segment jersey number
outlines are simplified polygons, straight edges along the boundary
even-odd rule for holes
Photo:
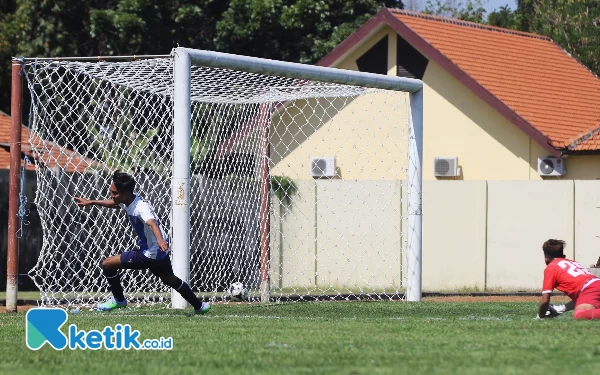
[[[576,277],[581,275],[590,274],[582,265],[576,262],[566,261],[568,260],[563,260],[557,263],[560,268],[565,269],[568,267],[568,269],[567,273],[572,276]]]

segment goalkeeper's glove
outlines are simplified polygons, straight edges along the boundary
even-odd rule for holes
[[[558,315],[559,313],[559,315],[565,312],[566,312],[566,305],[562,304],[564,305],[559,305],[553,306],[555,305],[550,305],[550,307],[554,308],[554,309]]]
[[[553,305],[549,305],[545,315],[546,318],[552,318],[556,317],[560,315]]]
[[[554,306],[550,304],[545,314],[544,318],[553,318],[558,316],[566,311],[566,307],[567,306],[563,305]],[[541,319],[543,318],[538,315],[537,314],[535,320]]]

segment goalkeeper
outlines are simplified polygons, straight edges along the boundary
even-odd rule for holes
[[[569,310],[575,309],[574,314],[574,319],[600,319],[600,279],[590,273],[580,264],[572,260],[567,259],[563,253],[565,242],[560,240],[550,239],[545,242],[542,247],[545,258],[545,262],[547,266],[544,272],[544,276],[542,296],[539,306],[537,318],[542,318],[553,317]],[[555,306],[550,305],[551,294],[555,288],[567,294],[571,301],[565,305]]]
[[[79,207],[92,206],[98,206],[116,209],[121,208],[126,211],[129,220],[138,238],[139,249],[126,251],[119,255],[111,256],[103,260],[100,266],[107,280],[113,295],[111,299],[98,305],[98,311],[108,311],[118,308],[128,306],[120,280],[119,269],[148,269],[165,284],[174,289],[187,301],[193,306],[196,313],[204,314],[210,310],[210,305],[200,301],[192,291],[189,285],[174,275],[169,255],[169,246],[165,232],[151,205],[134,192],[136,182],[130,174],[115,171],[110,188],[111,200],[90,200],[78,197],[73,197]]]

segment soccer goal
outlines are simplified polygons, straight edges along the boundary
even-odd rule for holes
[[[101,259],[135,247],[129,224],[120,210],[78,208],[71,197],[108,199],[111,174],[118,169],[134,174],[138,193],[151,203],[169,232],[175,274],[188,282],[196,293],[213,302],[226,301],[229,285],[241,281],[249,290],[248,302],[374,299],[421,300],[422,81],[418,80],[181,48],[165,56],[89,59],[24,59],[17,61],[31,97],[29,143],[22,146],[32,155],[37,173],[37,192],[35,200],[43,228],[43,243],[36,266],[28,273],[41,291],[42,304],[92,304],[110,294],[99,266]],[[176,308],[186,307],[185,301],[165,287],[149,272],[125,271],[121,278],[127,297],[140,303],[169,303]]]

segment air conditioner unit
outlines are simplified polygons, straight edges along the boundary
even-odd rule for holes
[[[538,174],[541,176],[561,176],[565,175],[566,171],[563,158],[558,157],[554,157],[551,156],[543,158],[538,158]]]
[[[335,177],[335,157],[312,157],[310,160],[310,175],[314,177]]]
[[[460,175],[457,161],[457,157],[434,157],[434,176],[439,177],[456,177]]]

